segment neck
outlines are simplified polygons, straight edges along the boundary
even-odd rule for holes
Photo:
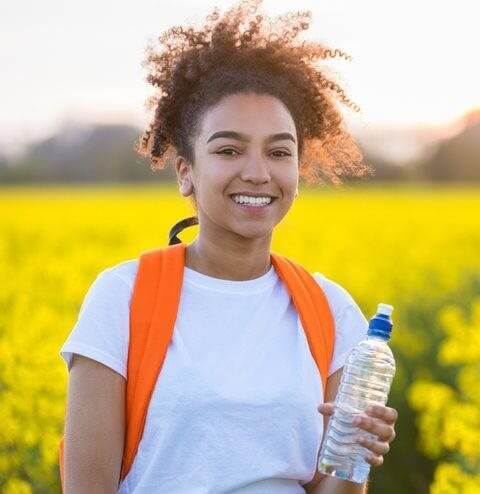
[[[260,277],[271,268],[270,255],[271,236],[254,239],[244,239],[245,241],[236,242],[230,239],[225,239],[213,241],[200,234],[192,243],[186,245],[185,264],[188,268],[213,277],[229,280],[244,281]]]

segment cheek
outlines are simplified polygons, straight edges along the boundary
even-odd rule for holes
[[[298,184],[299,178],[297,170],[288,170],[284,173],[280,174],[276,179],[278,185],[281,189],[285,197],[294,197]]]
[[[223,201],[227,198],[226,191],[234,176],[230,176],[227,170],[221,167],[214,167],[212,166],[208,173],[204,173],[200,178],[199,183],[200,194],[202,198],[202,202],[206,205],[217,206],[218,208],[218,203]]]

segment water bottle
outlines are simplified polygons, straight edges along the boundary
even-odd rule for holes
[[[334,406],[334,410],[329,421],[325,437],[323,441],[318,461],[318,468],[319,472],[358,483],[364,483],[368,478],[371,465],[365,460],[365,456],[370,452],[367,448],[355,442],[355,437],[360,436],[377,440],[376,436],[352,424],[353,418],[358,415],[364,415],[366,407],[375,403],[385,406],[396,369],[394,357],[387,343],[390,338],[392,327],[391,315],[394,307],[387,304],[379,303],[377,313],[369,322],[367,338],[357,344],[347,358]]]

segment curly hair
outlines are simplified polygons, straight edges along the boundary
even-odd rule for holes
[[[262,0],[242,0],[221,15],[216,6],[200,28],[173,26],[158,37],[159,47],[150,42],[146,50],[146,58],[141,65],[149,69],[146,81],[157,89],[154,95],[149,97],[146,103],[146,110],[154,110],[152,121],[134,146],[140,156],[149,158],[152,170],[161,169],[178,153],[194,164],[193,140],[197,134],[203,112],[227,95],[239,92],[252,92],[272,95],[282,101],[290,112],[295,123],[298,137],[299,175],[309,183],[324,182],[323,177],[335,184],[342,183],[341,175],[361,176],[372,171],[363,161],[362,152],[344,125],[341,113],[337,107],[335,97],[357,113],[361,108],[348,98],[339,84],[327,76],[328,70],[318,64],[319,59],[340,57],[351,60],[349,55],[338,49],[332,49],[318,42],[297,40],[299,33],[308,29],[311,17],[311,11],[290,12],[273,18],[258,13]]]

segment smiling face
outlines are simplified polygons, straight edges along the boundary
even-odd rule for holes
[[[193,145],[195,160],[193,167],[180,155],[174,163],[183,196],[195,195],[201,235],[233,236],[235,240],[254,239],[270,241],[273,229],[289,211],[296,194],[299,179],[298,160],[298,140],[294,121],[286,106],[277,98],[271,95],[251,93],[236,93],[225,97],[206,111],[202,118],[199,133]],[[273,197],[269,205],[253,205],[237,204],[233,198],[235,194]],[[240,198],[240,202],[245,202],[246,198]]]

